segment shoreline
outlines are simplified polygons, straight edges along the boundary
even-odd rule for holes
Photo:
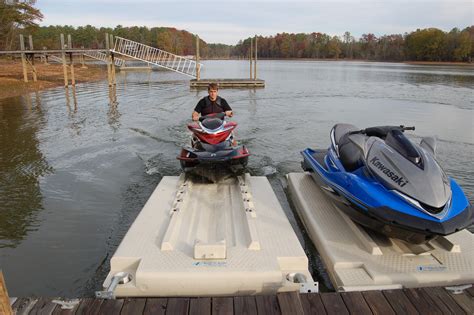
[[[441,61],[384,61],[378,60],[356,59],[345,59],[337,58],[339,59],[331,58],[266,58],[258,57],[257,62],[262,60],[277,61],[328,61],[351,62],[356,62],[379,63],[397,63],[402,64],[425,65],[452,65],[467,66],[474,67],[474,62],[463,62]],[[249,61],[249,59],[229,58],[202,58],[201,56],[200,60],[240,60]]]
[[[44,90],[55,87],[64,86],[63,68],[62,64],[53,63],[47,64],[36,62],[37,78],[37,82],[33,82],[31,68],[28,67],[28,82],[23,82],[23,71],[21,61],[8,59],[0,59],[0,100],[11,97],[15,97],[23,95],[27,93]],[[81,68],[81,64],[75,64],[75,78],[76,84],[80,83],[96,81],[106,79],[107,73],[103,67],[96,65],[89,65],[85,68]],[[70,82],[70,72],[68,68],[68,77]]]

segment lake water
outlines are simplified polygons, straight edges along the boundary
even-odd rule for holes
[[[208,93],[189,89],[188,78],[172,71],[119,73],[115,102],[110,100],[107,82],[79,84],[75,93],[58,88],[0,101],[0,262],[11,296],[61,296],[70,297],[91,296],[101,285],[108,271],[109,260],[129,227],[162,176],[180,174],[180,167],[176,158],[181,146],[189,142],[189,133],[185,126],[197,101]],[[311,259],[313,272],[323,282],[328,281],[318,255],[298,223],[286,198],[285,174],[300,171],[300,151],[306,147],[325,148],[329,145],[329,130],[337,122],[352,123],[362,128],[375,125],[396,124],[415,125],[417,130],[409,134],[417,141],[423,136],[436,135],[438,139],[438,160],[445,170],[461,184],[472,203],[474,195],[473,134],[474,68],[458,66],[424,66],[384,63],[293,61],[260,61],[257,77],[266,80],[266,89],[221,90],[219,94],[228,100],[235,113],[234,120],[238,122],[237,136],[250,150],[249,170],[252,175],[264,175],[268,177],[282,205]],[[245,61],[205,61],[202,77],[248,77],[249,64]]]

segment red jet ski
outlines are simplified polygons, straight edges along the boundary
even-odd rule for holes
[[[199,165],[204,165],[227,164],[233,168],[244,168],[247,164],[250,153],[244,145],[238,145],[234,138],[233,131],[237,126],[237,122],[225,121],[225,113],[219,113],[199,117],[199,122],[192,123],[187,125],[188,128],[193,134],[191,141],[191,146],[187,146],[182,149],[180,155],[176,157],[180,162],[182,169],[186,172],[191,170]]]

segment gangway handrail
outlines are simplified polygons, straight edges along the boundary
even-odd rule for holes
[[[62,58],[58,57],[54,55],[48,55],[48,58],[53,61],[58,63],[62,63],[63,62]]]
[[[99,60],[105,62],[107,62],[107,56],[105,53],[98,51],[90,51],[92,52],[88,52],[84,53],[84,55],[94,59]],[[125,60],[117,57],[114,57],[114,61],[115,65],[121,67],[125,65]]]
[[[113,52],[151,64],[170,70],[196,78],[196,61],[153,47],[117,36],[115,36],[115,42]],[[199,63],[200,67],[204,66],[200,63]]]

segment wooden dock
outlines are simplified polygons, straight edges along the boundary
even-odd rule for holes
[[[199,79],[201,80],[191,79],[190,82],[190,87],[200,89],[207,89],[210,83],[217,83],[219,86],[219,88],[265,88],[265,81],[258,79]]]
[[[48,298],[18,298],[13,304],[13,311],[17,314],[181,314],[305,314],[381,314],[385,315],[398,314],[474,314],[474,288],[472,286],[457,294],[440,287],[377,291],[330,293],[318,293],[300,294],[296,292],[280,293],[276,295],[258,296],[182,298],[129,298],[110,300],[87,298],[69,301],[60,299]],[[62,305],[72,307],[66,310]]]

